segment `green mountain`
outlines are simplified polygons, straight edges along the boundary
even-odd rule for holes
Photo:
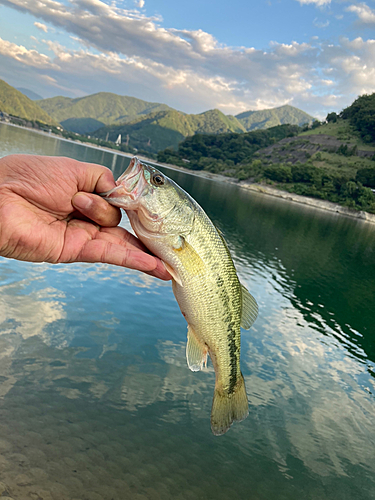
[[[22,93],[2,80],[0,80],[0,111],[31,121],[39,121],[48,124],[57,124],[54,119],[49,116],[43,109],[41,109],[37,103],[31,100]]]
[[[133,97],[123,96],[111,93],[103,92],[75,99],[59,96],[38,101],[38,104],[51,116],[68,129],[74,132],[81,133],[92,133],[93,121],[83,121],[86,119],[96,120],[98,124],[97,128],[107,125],[117,124],[133,120],[138,116],[160,111],[169,110],[172,108],[164,104],[154,103],[141,100]],[[88,129],[85,129],[85,124],[88,124]],[[67,121],[75,118],[75,121]]]
[[[237,120],[242,124],[247,131],[249,131],[268,128],[284,124],[298,125],[309,124],[313,122],[314,118],[301,110],[289,105],[285,105],[280,107],[271,109],[267,109],[259,111],[248,111],[236,115]]]
[[[61,125],[68,131],[75,132],[82,135],[89,134],[101,128],[104,124],[100,121],[93,118],[69,118],[69,119],[61,121]]]
[[[102,139],[116,140],[120,133],[123,141],[131,148],[154,153],[166,148],[177,148],[178,144],[186,137],[198,134],[218,134],[230,132],[241,133],[251,130],[268,128],[282,124],[300,124],[313,122],[313,117],[291,106],[284,106],[275,109],[260,111],[249,111],[235,116],[225,115],[216,109],[199,114],[186,114],[173,109],[164,104],[149,102],[127,96],[121,96],[111,93],[101,92],[96,94],[74,99],[60,96],[38,101],[39,105],[51,116],[57,120],[67,130],[81,134],[90,134]]]
[[[215,109],[196,115],[193,114],[189,115],[174,110],[152,113],[121,125],[114,125],[102,128],[96,131],[93,135],[101,139],[107,139],[114,142],[121,133],[123,143],[125,142],[131,147],[154,153],[166,148],[177,148],[179,143],[187,137],[202,133],[211,134],[218,134],[228,132],[242,133],[246,131],[234,116],[225,116],[221,111]]]

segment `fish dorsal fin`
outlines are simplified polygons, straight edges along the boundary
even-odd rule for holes
[[[187,343],[186,350],[187,363],[190,370],[193,371],[200,371],[203,367],[203,365],[207,366],[207,353],[208,351],[207,346],[199,342],[196,337],[195,333],[192,327],[188,325]]]
[[[255,299],[248,291],[243,285],[241,285],[242,297],[242,308],[241,327],[245,329],[249,329],[255,321],[258,315],[258,307],[257,303]]]
[[[199,255],[191,245],[187,241],[183,236],[180,236],[178,243],[173,249],[175,253],[179,259],[182,263],[185,270],[192,275],[196,275],[201,273],[205,270],[205,265],[203,261]]]

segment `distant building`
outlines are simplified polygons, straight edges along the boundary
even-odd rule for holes
[[[119,134],[115,142],[116,145],[119,146],[120,146],[121,142],[121,134]]]

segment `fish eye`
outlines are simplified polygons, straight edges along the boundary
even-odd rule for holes
[[[160,186],[164,185],[165,181],[165,179],[163,175],[159,173],[154,173],[151,178],[151,182],[156,186]]]

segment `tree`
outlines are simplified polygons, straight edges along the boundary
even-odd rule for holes
[[[375,168],[362,168],[357,171],[356,178],[357,182],[359,182],[363,185],[371,188],[375,188]]]
[[[331,123],[336,123],[338,118],[337,114],[334,112],[330,112],[332,113],[327,114],[326,120],[328,123],[333,122]]]

